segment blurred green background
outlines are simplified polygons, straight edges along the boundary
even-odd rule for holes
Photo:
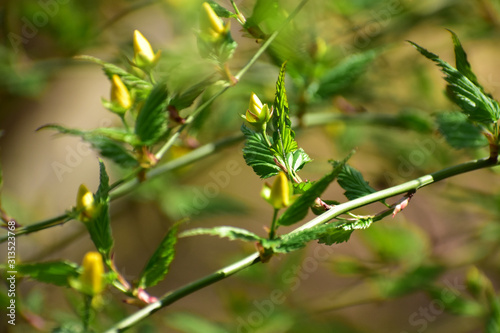
[[[329,112],[346,115],[345,120],[297,132],[297,142],[315,160],[302,171],[302,179],[318,179],[329,170],[328,159],[342,159],[355,146],[358,152],[350,161],[376,189],[382,189],[469,159],[487,156],[487,150],[453,150],[436,131],[433,114],[456,108],[446,99],[440,71],[404,41],[412,40],[453,63],[453,49],[447,27],[459,35],[479,81],[496,97],[500,84],[500,4],[494,0],[310,1],[294,21],[292,30],[287,30],[237,85],[215,101],[172,152],[172,159],[192,149],[193,144],[204,144],[239,131],[251,91],[255,91],[264,102],[272,102],[280,61],[289,60],[287,90],[292,114]],[[448,180],[418,191],[405,211],[364,231],[356,231],[349,242],[329,247],[312,243],[305,250],[275,258],[185,298],[159,312],[131,332],[484,332],[491,317],[491,303],[465,286],[477,267],[496,289],[500,280],[500,175],[493,170],[482,170]],[[163,49],[162,71],[189,83],[206,64],[198,55],[195,36],[201,0],[136,1],[12,0],[0,4],[0,144],[4,183],[1,205],[22,225],[60,214],[73,206],[79,183],[86,183],[94,192],[98,184],[98,156],[77,138],[59,136],[35,129],[50,122],[83,129],[119,125],[119,119],[101,106],[101,97],[109,98],[109,82],[98,66],[73,59],[74,55],[89,54],[126,67],[132,52],[132,32],[137,28],[148,38],[155,50]],[[258,196],[263,183],[244,162],[241,143],[198,163],[152,181],[111,205],[116,267],[130,280],[137,275],[171,224],[185,215],[192,216],[187,228],[226,225],[242,227],[263,235],[272,217],[272,209]],[[169,276],[150,292],[158,296],[203,276],[253,251],[253,246],[209,237],[181,238]],[[79,222],[17,238],[17,256],[23,261],[66,259],[79,263],[92,244]],[[78,296],[75,292],[27,280],[20,284],[21,304],[31,318],[43,317],[43,331],[78,322]],[[315,100],[309,94],[319,73],[366,52],[375,52],[376,58],[333,93]],[[121,303],[121,294],[110,291],[97,317],[99,332],[137,309]],[[239,25],[233,19],[232,36],[239,44],[229,68],[236,73],[262,44],[244,36]],[[0,320],[1,332],[30,332],[36,330],[20,318],[15,328]],[[286,16],[298,1],[281,1],[271,14]],[[345,202],[339,186],[330,186],[325,198]],[[250,17],[255,1],[235,1],[244,15]],[[113,181],[126,173],[108,163]],[[371,122],[370,115],[388,115],[392,121]],[[383,207],[375,204],[360,211],[365,214],[376,213]],[[235,171],[227,183],[217,183],[230,168]],[[219,189],[211,199],[202,194],[207,187]],[[270,31],[278,17],[269,17],[266,26]],[[217,2],[229,9],[229,1]]]

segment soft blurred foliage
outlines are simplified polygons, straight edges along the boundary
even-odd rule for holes
[[[287,59],[287,92],[293,116],[326,112],[345,116],[341,120],[313,129],[297,130],[297,140],[315,161],[306,166],[302,177],[316,181],[329,169],[328,159],[342,159],[355,146],[358,152],[350,161],[376,189],[382,189],[472,158],[488,156],[486,149],[452,149],[437,132],[435,113],[457,108],[446,99],[440,71],[404,41],[413,40],[453,64],[453,46],[446,28],[453,30],[461,39],[480,82],[496,97],[500,86],[499,54],[500,4],[493,0],[393,0],[379,1],[311,0],[248,73],[199,116],[168,154],[172,160],[199,146],[238,132],[252,91],[265,103],[272,102],[280,63]],[[356,231],[349,242],[328,247],[314,243],[304,250],[279,256],[177,302],[131,330],[137,332],[390,332],[500,332],[500,306],[497,294],[500,278],[500,180],[497,169],[473,172],[418,191],[405,212],[383,220],[366,230]],[[154,50],[163,49],[156,75],[165,77],[169,85],[180,91],[219,74],[198,54],[195,34],[202,0],[133,1],[11,0],[0,5],[0,116],[2,163],[5,182],[2,194],[3,208],[23,225],[55,215],[74,204],[77,186],[85,178],[96,188],[98,174],[95,154],[82,154],[71,172],[58,181],[51,163],[67,159],[68,147],[77,147],[78,140],[57,146],[58,152],[46,150],[58,143],[45,133],[32,133],[38,127],[53,121],[89,130],[105,120],[117,125],[120,121],[98,104],[101,96],[109,97],[109,85],[99,67],[71,58],[86,53],[129,68],[133,56],[132,32],[139,28],[150,41]],[[263,182],[244,164],[240,145],[234,145],[213,156],[150,181],[111,208],[117,266],[130,278],[137,275],[167,230],[177,220],[190,215],[189,227],[228,225],[243,227],[263,235],[273,212],[258,195]],[[15,327],[7,325],[3,311],[8,301],[2,284],[0,332],[32,332],[37,321],[48,331],[63,322],[66,332],[79,324],[80,299],[70,290],[24,280],[19,285],[21,314]],[[250,246],[209,237],[180,238],[169,277],[151,290],[157,296],[207,274],[255,249]],[[81,228],[65,226],[70,232],[53,229],[18,238],[17,254],[21,261],[64,259],[80,262],[84,253],[92,249],[92,244]],[[114,291],[105,295],[95,319],[96,330],[101,332],[137,308],[121,303],[122,295]],[[279,1],[261,6],[263,13],[253,16],[264,35],[276,30],[299,1]],[[228,67],[235,74],[259,48],[263,40],[243,36],[242,27],[232,20],[232,36],[239,44]],[[326,198],[345,202],[339,186],[330,186]],[[248,18],[256,1],[236,1],[241,12]],[[377,213],[383,206],[377,204],[361,209],[364,214]],[[127,172],[110,166],[113,180]],[[209,90],[194,103],[198,106],[212,94]],[[218,191],[214,196],[206,196],[207,187]],[[232,10],[228,0],[216,2]],[[100,88],[89,96],[85,89]],[[235,176],[228,170],[236,162]],[[185,117],[195,106],[182,110]]]

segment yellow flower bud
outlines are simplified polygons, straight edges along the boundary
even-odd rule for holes
[[[85,255],[82,263],[83,271],[80,277],[81,287],[82,292],[88,295],[93,296],[100,294],[104,288],[103,278],[104,270],[103,262],[101,254],[98,252],[87,252]]]
[[[262,105],[262,103],[256,94],[252,93],[250,99],[249,108],[246,113],[245,119],[252,125],[259,130],[262,130],[265,126],[266,123],[270,120],[272,113],[269,108],[267,104]]]
[[[134,32],[133,44],[134,50],[134,60],[135,64],[139,67],[150,67],[155,65],[159,57],[161,52],[159,51],[155,54],[148,40],[136,29]]]
[[[132,100],[129,92],[127,88],[118,75],[114,74],[112,77],[111,98],[111,102],[113,103],[121,109],[125,110],[129,109],[132,105]]]
[[[229,29],[229,24],[226,26],[224,26],[221,20],[217,15],[210,5],[206,2],[202,3],[203,10],[202,14],[200,18],[200,26],[202,34],[213,40],[217,40],[222,36],[226,34]]]
[[[291,204],[291,188],[289,182],[285,173],[281,171],[280,172],[273,182],[272,186],[265,184],[261,192],[261,196],[272,205],[275,209],[279,209],[287,207]]]
[[[95,210],[95,206],[93,193],[89,191],[87,187],[83,184],[81,184],[77,193],[76,208],[80,213],[80,220],[84,220],[88,219],[92,217]]]

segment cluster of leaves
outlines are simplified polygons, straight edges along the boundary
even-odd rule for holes
[[[499,152],[497,147],[500,143],[499,123],[500,115],[500,105],[479,83],[476,76],[472,70],[466,54],[458,37],[454,32],[450,31],[454,45],[456,68],[441,59],[435,54],[428,51],[415,43],[410,42],[420,53],[437,64],[445,75],[447,83],[447,96],[461,109],[461,113],[455,112],[438,114],[437,120],[440,131],[451,146],[455,148],[472,148],[490,145],[490,158],[496,160]]]
[[[344,188],[346,197],[351,200],[375,192],[363,178],[360,172],[346,164],[351,155],[339,162],[332,162],[333,170],[317,181],[302,181],[298,175],[303,166],[311,160],[304,150],[298,147],[292,127],[285,88],[285,69],[286,63],[283,63],[276,85],[276,92],[273,107],[271,134],[256,131],[242,124],[242,131],[246,138],[243,155],[246,162],[260,178],[266,178],[274,176],[281,172],[285,172],[294,183],[293,191],[296,198],[274,222],[279,226],[290,226],[303,220],[307,215],[310,209],[316,205],[320,197],[330,184],[337,179],[340,186]],[[315,240],[325,244],[330,245],[347,241],[354,230],[367,228],[381,217],[367,216],[324,224],[283,235],[277,238],[264,238],[244,229],[227,226],[211,228],[200,228],[182,232],[179,236],[184,237],[204,234],[209,235],[215,235],[233,240],[240,240],[259,243],[263,253],[286,253],[303,248],[310,242]]]
[[[310,209],[317,214],[333,208],[336,202],[320,199],[328,186],[336,180],[343,189],[348,200],[354,200],[376,192],[356,169],[346,164],[351,155],[341,161],[332,162],[332,170],[317,181],[302,181],[298,174],[311,159],[297,143],[291,121],[288,100],[285,89],[285,59],[298,92],[298,100],[306,100],[310,103],[327,100],[353,83],[364,71],[377,55],[375,51],[365,52],[332,62],[319,39],[314,42],[314,52],[308,52],[306,47],[293,48],[288,41],[291,35],[301,35],[297,26],[286,27],[269,52],[272,61],[281,68],[278,78],[270,126],[261,133],[245,125],[241,129],[246,139],[243,154],[245,161],[260,178],[268,178],[284,172],[293,184],[292,189],[294,199],[282,214],[272,221],[278,226],[291,226],[305,219]],[[133,104],[125,115],[119,115],[125,127],[100,128],[89,130],[74,129],[55,124],[46,125],[40,128],[55,130],[60,133],[77,136],[90,143],[102,156],[125,168],[151,168],[163,154],[155,155],[156,148],[172,138],[172,129],[185,123],[189,116],[197,116],[188,109],[205,90],[215,82],[213,73],[207,78],[199,78],[187,88],[178,88],[164,80],[156,82],[153,71],[145,71],[133,66],[127,70],[92,57],[83,57],[100,65],[110,80],[116,75],[121,79],[133,98]],[[397,207],[383,203],[386,209],[377,215],[358,216],[348,212],[349,218],[337,216],[335,221],[297,230],[277,237],[263,237],[244,229],[227,226],[194,229],[179,233],[180,221],[172,226],[147,262],[133,285],[129,286],[113,265],[113,240],[110,221],[110,184],[104,163],[100,161],[100,185],[93,197],[95,204],[95,213],[83,222],[97,250],[101,253],[110,272],[105,277],[107,283],[114,285],[128,296],[149,303],[154,299],[142,292],[163,280],[175,255],[175,247],[178,236],[182,237],[205,234],[257,243],[265,256],[274,253],[288,253],[303,248],[312,241],[330,245],[348,241],[354,230],[368,228],[374,223],[396,211]],[[500,108],[497,102],[479,85],[457,36],[452,33],[457,69],[443,61],[436,55],[415,44],[418,51],[441,67],[446,76],[450,98],[462,109],[462,113],[443,114],[438,116],[439,128],[449,143],[455,148],[476,147],[490,144],[490,157],[496,159],[498,154]],[[210,6],[219,17],[236,18],[252,38],[265,40],[286,22],[287,16],[274,1],[257,0],[251,17],[245,20],[238,11],[234,13],[209,0]],[[71,281],[82,275],[82,267],[67,261],[50,262],[18,265],[18,274],[61,286],[71,286]],[[232,56],[236,48],[236,43],[228,32],[227,24],[221,38],[211,39],[200,33],[197,38],[201,56],[215,63],[224,80],[235,83],[225,64]],[[387,297],[394,297],[425,286],[432,293],[431,283],[415,283],[422,276],[431,281],[442,272],[437,267],[421,265],[405,278],[396,279],[383,287]],[[69,213],[70,218],[78,219],[79,213],[76,209]],[[103,101],[104,106],[117,113],[109,102]],[[490,303],[498,308],[498,299]],[[178,114],[185,110],[185,119]],[[309,57],[311,61],[303,61],[303,57]]]

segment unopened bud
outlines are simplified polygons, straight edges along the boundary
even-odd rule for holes
[[[101,254],[98,252],[87,252],[85,255],[82,263],[83,271],[80,277],[81,287],[83,292],[88,295],[93,296],[100,294],[104,288],[103,278],[104,270],[103,262]]]
[[[127,88],[119,76],[115,74],[112,77],[112,84],[110,96],[111,100],[115,107],[115,111],[123,111],[119,113],[123,113],[132,106],[132,100],[129,92]]]
[[[248,122],[258,130],[262,130],[270,119],[272,114],[272,110],[270,110],[267,104],[262,104],[262,103],[256,94],[252,93],[250,99],[249,108],[246,113],[245,118]]]
[[[225,27],[221,20],[212,8],[207,2],[202,3],[203,10],[200,19],[200,27],[202,35],[209,39],[214,41],[219,39],[226,34],[229,30],[229,22]]]
[[[161,53],[161,51],[159,51],[155,54],[148,40],[136,29],[134,32],[133,44],[134,48],[134,61],[137,66],[142,68],[146,68],[154,66],[158,60]]]
[[[291,202],[291,195],[289,182],[285,173],[281,171],[275,179],[272,186],[265,184],[261,192],[261,196],[272,205],[275,209],[279,209],[284,208],[289,206]]]
[[[95,209],[95,205],[93,193],[89,191],[87,187],[83,184],[81,184],[78,191],[77,195],[76,204],[76,208],[80,213],[80,220],[86,220],[92,217],[94,213]]]

